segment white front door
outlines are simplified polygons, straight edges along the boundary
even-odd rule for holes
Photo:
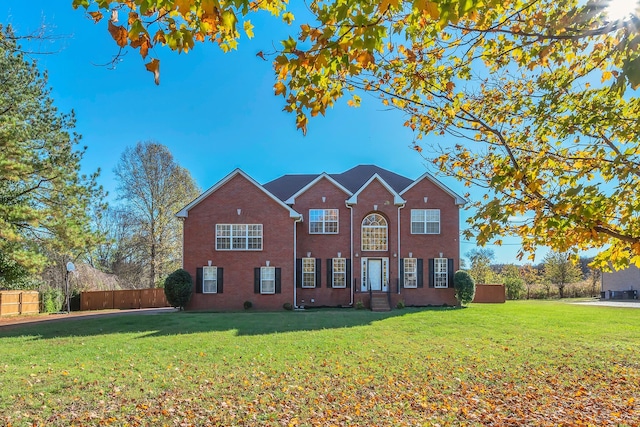
[[[371,291],[381,291],[383,282],[382,277],[382,259],[368,259],[368,269],[367,267],[369,284]]]

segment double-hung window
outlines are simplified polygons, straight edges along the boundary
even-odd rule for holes
[[[440,234],[440,209],[411,209],[411,234]]]
[[[309,209],[309,234],[338,234],[338,209]]]
[[[417,258],[404,258],[404,263],[403,267],[404,275],[404,288],[418,288],[417,271]]]
[[[434,272],[433,270],[434,286],[436,288],[448,288],[448,258],[435,258],[434,261]]]
[[[260,268],[260,293],[265,294],[276,294],[276,288],[275,284],[276,280],[275,273],[275,267],[264,266]]]
[[[257,251],[262,250],[263,244],[263,228],[262,224],[216,224],[216,250],[238,250]]]
[[[316,258],[302,258],[302,288],[316,288]]]
[[[217,293],[217,267],[213,266],[203,266],[203,272],[202,293]]]
[[[346,258],[332,258],[332,288],[346,288]]]

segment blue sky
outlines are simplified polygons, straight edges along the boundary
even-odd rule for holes
[[[306,137],[295,129],[295,116],[282,111],[284,98],[273,95],[274,79],[271,64],[256,57],[256,52],[269,50],[292,29],[268,16],[252,18],[257,36],[251,40],[242,38],[238,51],[225,54],[211,44],[198,44],[192,52],[179,55],[166,49],[156,48],[151,54],[161,60],[161,84],[157,87],[137,52],[128,52],[114,70],[98,64],[108,63],[117,52],[117,47],[106,30],[106,22],[95,24],[80,10],[73,10],[70,0],[55,1],[33,0],[4,0],[0,9],[0,23],[12,25],[19,35],[31,34],[44,26],[46,34],[58,40],[29,45],[29,49],[50,53],[32,55],[42,70],[47,70],[54,103],[63,112],[74,110],[77,118],[76,131],[83,136],[81,144],[89,147],[82,165],[87,174],[101,168],[99,181],[110,194],[109,201],[114,203],[117,186],[113,170],[125,148],[139,141],[153,140],[168,146],[179,164],[188,169],[200,187],[205,190],[237,167],[262,183],[288,173],[340,173],[358,164],[374,164],[411,178],[417,178],[426,171],[426,161],[411,148],[413,133],[402,125],[406,118],[399,112],[386,109],[372,97],[364,96],[361,108],[346,107],[346,99],[324,116],[311,119]],[[506,239],[503,247],[490,246],[496,253],[496,262],[516,262],[517,239]],[[439,176],[442,182],[460,194],[467,192],[460,182]],[[475,243],[462,241],[461,255],[476,247]],[[469,213],[462,211],[461,229]],[[542,250],[535,262],[542,261]]]

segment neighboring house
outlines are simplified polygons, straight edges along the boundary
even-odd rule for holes
[[[638,289],[640,289],[640,269],[634,265],[632,265],[623,270],[602,273],[601,284],[601,298],[606,299],[638,299]]]
[[[186,309],[239,310],[247,300],[257,309],[266,310],[280,309],[288,302],[294,307],[353,306],[361,301],[368,308],[376,301],[395,306],[399,300],[410,306],[454,305],[453,273],[459,268],[459,209],[466,201],[427,173],[414,181],[373,165],[360,165],[340,174],[285,175],[262,186],[238,168],[206,191],[177,214],[184,222],[184,243],[183,266],[195,278],[194,293]]]

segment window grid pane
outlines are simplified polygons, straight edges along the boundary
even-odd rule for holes
[[[315,273],[315,262],[316,262],[314,258],[303,258],[303,267],[302,288],[313,288],[316,286],[315,281],[316,274]]]
[[[417,258],[404,258],[404,288],[417,288]]]
[[[309,234],[338,234],[338,209],[310,209],[309,214]]]
[[[216,250],[262,250],[262,224],[216,224]]]
[[[411,234],[440,234],[440,209],[411,209]]]
[[[203,293],[217,293],[217,267],[213,266],[204,266],[203,269]]]
[[[387,251],[387,224],[385,218],[378,214],[370,214],[363,220],[362,227],[362,251]]]
[[[275,294],[275,267],[261,267],[261,283],[260,281],[261,288],[260,290],[262,294]]]
[[[434,261],[434,286],[437,288],[448,288],[448,273],[447,269],[448,263],[448,259],[444,258],[435,258]]]
[[[333,258],[332,261],[333,274],[332,285],[335,288],[346,288],[346,258]]]

